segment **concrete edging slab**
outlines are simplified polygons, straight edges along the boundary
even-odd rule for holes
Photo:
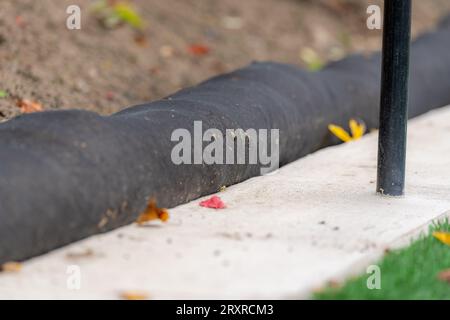
[[[148,291],[154,299],[179,298],[198,299],[234,298],[307,298],[310,291],[319,287],[331,279],[337,280],[362,270],[387,248],[405,244],[432,221],[444,217],[450,209],[450,186],[448,182],[450,157],[450,106],[432,112],[410,121],[407,169],[407,196],[400,198],[378,197],[375,192],[377,136],[373,132],[359,141],[322,150],[290,164],[270,175],[254,178],[229,188],[219,194],[229,207],[220,211],[200,207],[197,200],[171,209],[171,220],[166,224],[155,223],[144,227],[130,225],[105,234],[92,237],[26,262],[21,273],[0,275],[0,298],[118,298],[121,290],[139,289]],[[69,276],[66,272],[69,265],[79,265],[81,272],[81,290],[68,290],[66,283]]]

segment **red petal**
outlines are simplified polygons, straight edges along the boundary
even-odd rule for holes
[[[200,206],[210,208],[217,209],[221,209],[225,208],[225,205],[223,201],[217,196],[212,196],[212,197],[206,200],[200,202]]]

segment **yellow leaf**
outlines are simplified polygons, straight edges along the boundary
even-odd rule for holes
[[[324,63],[318,54],[311,48],[307,47],[302,49],[300,53],[300,57],[306,65],[309,71],[317,71],[321,70],[324,66]]]
[[[20,263],[16,262],[7,262],[0,266],[0,271],[5,272],[14,273],[18,272],[22,269],[22,265]]]
[[[117,3],[114,7],[114,11],[117,16],[123,21],[135,28],[140,29],[143,27],[143,23],[142,19],[135,9],[129,4],[124,2],[122,3]]]
[[[446,232],[433,232],[433,236],[440,241],[445,244],[450,246],[450,233]]]
[[[145,300],[149,299],[149,295],[146,291],[142,291],[133,290],[129,291],[122,291],[120,294],[121,298],[125,300]]]
[[[349,123],[353,139],[356,140],[360,139],[364,134],[366,130],[365,125],[362,123],[358,123],[355,119],[351,119]]]
[[[328,127],[329,130],[337,137],[344,142],[348,142],[353,140],[352,138],[342,127],[331,124]]]

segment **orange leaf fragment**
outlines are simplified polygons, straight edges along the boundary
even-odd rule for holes
[[[148,293],[144,291],[131,290],[129,291],[122,291],[120,295],[122,299],[129,300],[144,300],[149,299],[149,295]]]
[[[22,113],[31,113],[36,112],[43,111],[43,108],[41,104],[37,102],[26,99],[20,99],[17,103],[17,105],[21,110]]]
[[[158,208],[154,199],[151,199],[148,204],[147,207],[144,212],[141,213],[137,219],[136,222],[140,225],[146,222],[154,220],[158,220],[158,219],[164,222],[167,222],[169,218],[169,214],[166,208]]]
[[[210,48],[207,46],[200,44],[193,44],[188,47],[188,52],[192,54],[193,55],[202,56],[207,54],[210,52]]]
[[[17,262],[6,262],[0,267],[0,271],[4,272],[8,272],[13,273],[20,272],[22,268],[22,264],[21,264]]]
[[[134,39],[135,43],[141,47],[148,47],[149,43],[147,38],[146,37],[143,33],[137,33],[134,37]]]

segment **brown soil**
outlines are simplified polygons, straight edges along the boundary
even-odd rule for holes
[[[324,61],[339,58],[351,52],[370,51],[380,48],[381,30],[370,31],[365,26],[367,4],[382,4],[381,0],[158,0],[137,0],[133,2],[136,9],[146,22],[145,29],[137,42],[137,32],[127,24],[111,30],[104,28],[90,11],[91,0],[0,0],[0,91],[5,91],[8,96],[0,99],[0,121],[8,119],[22,111],[17,105],[19,99],[27,99],[41,104],[45,110],[73,108],[81,108],[108,114],[128,106],[160,98],[181,88],[193,85],[207,78],[245,65],[254,60],[271,60],[301,65],[300,52],[307,47],[312,48]],[[450,2],[446,0],[415,1],[413,31],[416,35],[432,27],[440,17],[450,12]],[[78,4],[82,10],[82,30],[68,30],[65,26],[67,5]],[[188,49],[192,44],[200,44],[210,49],[209,53],[201,55],[190,53]]]

